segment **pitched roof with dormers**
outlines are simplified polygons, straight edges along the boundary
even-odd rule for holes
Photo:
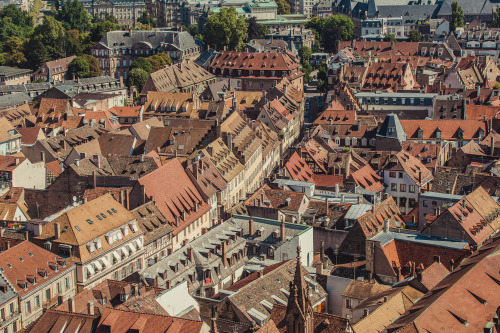
[[[217,169],[215,165],[211,162],[210,157],[204,156],[194,161],[186,167],[186,170],[191,179],[197,184],[200,189],[205,195],[207,199],[219,192],[221,192],[226,189],[227,183]]]
[[[226,134],[227,136],[232,135],[233,151],[236,151],[235,155],[245,164],[254,154],[262,144],[262,139],[258,136],[256,132],[249,124],[245,116],[236,111],[235,110],[220,126],[221,132]]]
[[[404,151],[400,151],[393,157],[385,167],[385,169],[392,170],[400,170],[405,172],[409,178],[413,180],[418,187],[420,187],[431,181],[433,179],[432,172],[422,164],[421,160],[420,160]]]
[[[358,170],[351,173],[350,177],[350,181],[355,181],[356,185],[361,187],[364,191],[375,192],[383,191],[385,187],[381,181],[381,177],[377,175],[370,165],[367,164]]]
[[[259,189],[249,198],[245,201],[245,205],[247,206],[264,207],[277,209],[282,210],[299,211],[305,204],[304,197],[305,199],[305,193],[286,190],[274,189],[270,188],[269,185],[265,184]]]
[[[383,59],[388,59],[392,56],[397,55],[401,55],[412,56],[418,54],[418,42],[393,42],[395,43],[387,42],[365,41],[356,41],[353,43],[350,41],[340,41],[338,49],[351,48],[352,53],[356,53],[362,57],[368,57],[370,53],[371,56]]]
[[[297,152],[294,152],[293,154],[285,165],[285,167],[289,174],[291,178],[295,180],[309,182],[313,182],[312,176],[313,172],[305,161],[301,158]]]
[[[189,225],[208,211],[210,207],[203,199],[200,193],[185,171],[178,159],[173,159],[156,170],[139,179],[139,183],[144,186],[145,195],[155,201],[156,205],[165,217],[170,225],[174,228],[173,234],[176,235]]]
[[[6,279],[17,294],[23,296],[38,288],[43,288],[44,284],[56,276],[61,276],[65,274],[70,270],[74,268],[74,264],[69,261],[54,254],[28,241],[23,241],[0,253],[0,274]]]
[[[497,234],[467,258],[456,268],[446,276],[420,300],[391,324],[387,329],[388,332],[402,332],[413,333],[426,331],[430,332],[445,331],[455,332],[464,331],[472,331],[476,332],[483,331],[486,325],[490,325],[500,303],[500,272],[498,268],[500,264],[500,234]]]
[[[114,248],[119,244],[125,242],[134,237],[142,231],[135,231],[129,222],[136,223],[135,216],[114,199],[111,194],[105,194],[95,199],[70,209],[51,221],[43,227],[41,235],[36,237],[39,241],[45,241],[55,243],[64,244],[79,248],[78,251],[72,251],[72,255],[71,260],[77,262],[85,262],[95,256],[99,256],[110,249]],[[122,239],[110,243],[109,233],[122,227],[131,229],[127,236],[123,235]],[[56,239],[55,230],[55,223],[59,223],[60,229],[60,236]],[[98,250],[94,243],[96,239],[101,241],[102,248]]]

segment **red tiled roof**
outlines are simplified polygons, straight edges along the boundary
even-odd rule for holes
[[[299,64],[287,54],[283,53],[250,53],[231,51],[221,51],[214,59],[211,65],[212,68],[236,70],[243,70],[258,71],[262,70],[283,71],[292,71],[301,73]]]
[[[305,161],[301,158],[297,152],[294,153],[286,164],[285,167],[290,175],[291,178],[295,180],[309,182],[315,182],[312,178],[313,172]]]
[[[418,42],[393,42],[395,43],[387,42],[363,41],[356,41],[353,45],[351,41],[340,41],[339,44],[339,49],[347,48],[351,48],[352,52],[357,54],[362,57],[368,57],[370,52],[372,57],[389,58],[394,55],[418,55]]]
[[[409,154],[405,151],[401,151],[396,154],[397,163],[389,169],[396,169],[400,170],[402,168],[405,172],[418,186],[422,186],[433,179],[432,172],[428,168],[424,166],[420,160]]]
[[[413,156],[421,161],[424,166],[431,169],[435,167],[437,163],[437,158],[441,149],[441,144],[422,143],[410,142],[406,141],[402,143],[402,149],[407,153]],[[428,160],[430,157],[430,163]]]
[[[113,107],[109,109],[110,112],[120,117],[139,117],[139,114],[141,106],[122,106],[118,107]]]
[[[34,145],[37,140],[37,138],[41,130],[41,128],[37,127],[30,127],[26,128],[22,127],[19,127],[15,129],[22,135],[21,139],[21,143],[25,145]]]
[[[0,266],[2,271],[2,275],[7,279],[18,294],[22,296],[37,288],[42,283],[59,275],[65,274],[74,264],[28,241],[24,241],[0,253]],[[43,276],[46,271],[46,277]]]
[[[61,165],[60,167],[61,162],[58,161],[60,160],[54,160],[54,161],[46,163],[45,165],[47,169],[49,169],[56,177],[60,175],[61,173]]]
[[[319,114],[312,124],[316,125],[320,125],[347,124],[353,125],[356,124],[356,110],[339,110],[327,109]]]
[[[173,159],[161,167],[138,180],[140,184],[144,186],[145,194],[154,200],[158,208],[174,228],[173,234],[176,235],[190,224],[209,210],[209,205],[203,200],[201,195],[186,173],[178,159]],[[182,217],[185,213],[185,219]]]
[[[331,187],[335,187],[337,183],[340,187],[343,187],[343,176],[339,175],[329,175],[317,174],[313,174],[312,178],[316,186]]]
[[[467,119],[474,120],[480,120],[487,119],[500,118],[499,111],[500,113],[500,106],[482,105],[468,104],[465,109],[465,114]]]
[[[8,156],[0,155],[0,171],[9,172],[13,171],[19,164],[23,162],[27,158],[22,157]],[[18,163],[15,162],[17,161]]]
[[[271,189],[266,183],[249,198],[245,202],[245,206],[250,206],[267,207],[277,209],[282,209],[294,211],[298,211],[301,207],[304,199],[305,194],[301,192],[290,191],[286,190],[275,189]],[[269,199],[269,206],[264,201]],[[288,198],[289,202],[287,203]]]
[[[486,132],[485,122],[478,120],[400,120],[401,123],[407,136],[407,140],[431,140],[436,140],[436,135],[438,128],[441,132],[441,140],[457,141],[459,138],[459,130],[463,130],[463,140],[478,140],[480,130],[482,130],[483,136]],[[422,138],[419,139],[418,134],[418,129],[422,129]]]
[[[370,165],[368,164],[358,170],[351,173],[350,178],[355,182],[357,186],[361,186],[364,190],[372,192],[376,192],[383,191],[385,187],[381,181],[381,177],[377,175]]]

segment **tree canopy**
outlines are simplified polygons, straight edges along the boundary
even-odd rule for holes
[[[421,35],[419,31],[417,30],[413,30],[409,32],[408,37],[408,41],[411,42],[420,42],[421,40]]]
[[[303,46],[300,50],[299,48],[298,54],[300,58],[302,64],[308,63],[312,56],[312,52],[310,48],[306,46]]]
[[[291,7],[289,3],[285,0],[276,0],[276,3],[278,7],[277,10],[278,15],[283,15],[290,14],[291,12]]]
[[[245,41],[247,38],[248,25],[243,16],[238,15],[234,7],[228,8],[221,8],[220,12],[211,15],[204,27],[204,42],[217,50],[221,50],[225,45],[231,50],[243,50],[245,45]]]
[[[497,28],[499,28],[500,26],[500,6],[497,5],[494,11],[493,12],[493,16],[492,27]]]
[[[457,27],[463,27],[464,25],[464,12],[462,8],[458,3],[457,1],[453,1],[451,6],[452,12],[452,18],[450,24],[450,32],[454,32],[455,31]]]
[[[129,72],[128,76],[127,81],[128,88],[129,87],[135,86],[139,91],[141,91],[149,76],[149,73],[140,68],[134,68]]]
[[[139,68],[143,70],[149,74],[152,72],[152,68],[151,64],[146,58],[140,57],[133,61],[132,65],[129,67],[132,69]]]
[[[68,72],[67,70],[68,76],[72,78],[73,76],[77,78],[85,78],[90,76],[90,67],[88,62],[86,58],[82,56],[78,57],[76,57],[68,66]]]
[[[247,37],[247,41],[249,41],[253,39],[262,39],[266,36],[265,35],[269,33],[269,29],[267,27],[257,23],[257,19],[255,17],[251,17],[246,20],[247,25],[248,23]]]
[[[63,25],[66,30],[75,29],[84,32],[90,30],[90,23],[91,17],[84,8],[81,2],[77,0],[66,0],[58,12],[56,17]]]
[[[395,34],[391,33],[386,33],[384,36],[383,40],[386,42],[396,42],[397,40]]]
[[[322,35],[322,46],[326,52],[336,53],[337,51],[339,41],[345,41],[352,40],[354,36],[354,25],[353,21],[349,18],[345,16],[341,15],[334,15],[325,21],[323,28]]]

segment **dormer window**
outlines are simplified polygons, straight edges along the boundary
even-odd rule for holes
[[[442,130],[438,129],[436,131],[436,139],[440,140],[441,138],[441,131]]]
[[[423,130],[420,128],[419,127],[417,131],[418,139],[422,139],[423,137]]]
[[[134,221],[130,221],[129,224],[130,228],[134,234],[135,233],[139,231],[138,230],[137,223]]]
[[[127,237],[129,234],[129,230],[126,226],[122,226],[121,229],[123,236]]]

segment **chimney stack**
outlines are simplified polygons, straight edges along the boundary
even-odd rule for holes
[[[454,270],[454,260],[452,259],[450,259],[450,272]]]
[[[56,240],[60,238],[61,230],[61,228],[59,222],[55,222],[54,225],[55,234],[55,238]]]
[[[433,260],[434,262],[439,263],[440,263],[440,256],[438,255],[434,255]]]
[[[74,313],[75,311],[75,302],[73,298],[71,296],[68,300],[68,311]]]
[[[324,251],[324,247],[325,243],[324,240],[321,240],[320,245],[320,259],[322,263],[325,261]]]
[[[192,247],[188,247],[187,250],[187,256],[189,261],[192,262],[193,262],[193,251]]]
[[[94,307],[94,303],[93,301],[89,301],[87,304],[88,314],[89,315],[93,316],[95,314]]]
[[[493,135],[493,133],[491,137],[491,142],[490,155],[493,156],[494,156],[495,143],[495,139]]]
[[[389,219],[385,219],[384,221],[384,225],[383,229],[384,233],[390,232],[389,231],[389,225],[390,227]]]
[[[249,237],[253,237],[254,231],[254,227],[253,220],[252,216],[250,216],[249,221]]]
[[[329,211],[329,207],[328,198],[325,198],[325,207],[326,213],[325,213],[328,217]]]
[[[25,237],[24,238],[25,240],[29,240],[29,232],[27,231],[25,231],[24,234]]]
[[[221,245],[222,251],[222,255],[223,263],[224,267],[227,267],[227,256],[226,241],[223,240]]]
[[[259,270],[258,273],[258,277],[261,278],[264,276],[263,270]]]
[[[281,222],[280,229],[280,237],[281,241],[285,241],[285,223],[284,221],[285,219],[284,216]]]

